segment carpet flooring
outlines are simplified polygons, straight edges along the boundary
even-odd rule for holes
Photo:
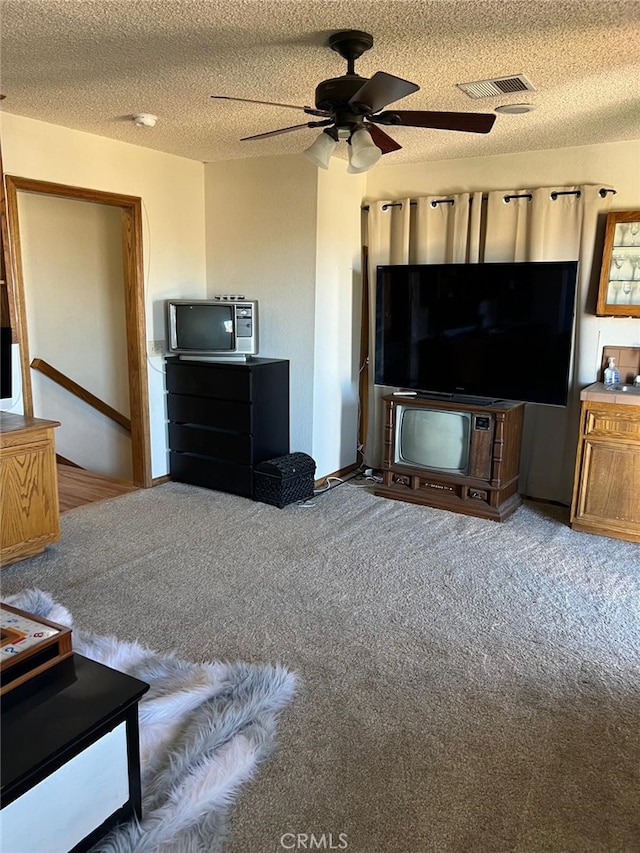
[[[97,634],[112,634],[196,661],[215,659],[281,663],[300,677],[297,695],[279,719],[279,743],[254,782],[245,787],[232,810],[228,853],[268,853],[296,849],[345,849],[353,853],[636,853],[640,848],[640,548],[635,544],[571,531],[566,508],[528,502],[503,524],[375,497],[368,488],[352,481],[319,495],[308,504],[278,508],[174,482],[71,511],[62,516],[62,540],[43,554],[2,570],[3,595],[34,586],[48,591],[73,612],[77,626]]]
[[[258,768],[273,749],[278,713],[295,694],[295,675],[281,667],[219,662],[196,663],[184,661],[164,652],[160,654],[135,642],[123,642],[112,636],[95,636],[74,626],[71,613],[42,590],[26,590],[8,598],[7,603],[23,611],[72,628],[73,652],[145,682],[148,688],[138,704],[142,818],[121,822],[91,847],[91,853],[203,853],[223,853],[228,835],[228,812],[240,787],[257,774]],[[38,847],[31,834],[17,833],[6,848],[3,823],[2,841],[4,853],[44,853],[48,832],[44,827]],[[77,844],[85,834],[74,829]],[[60,850],[53,843],[46,850]],[[73,704],[67,705],[68,714],[73,712]]]

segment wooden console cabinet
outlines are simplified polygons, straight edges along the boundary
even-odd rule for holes
[[[166,361],[166,375],[168,398],[170,473],[172,479],[253,498],[253,468],[259,463],[289,453],[289,362],[285,360],[256,358],[236,362],[214,361],[197,361],[168,357]]]
[[[602,384],[596,383],[582,392],[580,429],[571,512],[571,527],[576,530],[640,543],[640,394],[607,391]]]
[[[512,401],[501,401],[482,403],[389,395],[384,398],[385,412],[383,474],[383,483],[374,490],[377,495],[443,509],[502,522],[523,503],[518,488],[521,442],[525,403]],[[409,465],[396,459],[396,436],[403,410],[409,408],[428,409],[438,411],[470,414],[470,442],[469,465],[467,474],[451,473],[435,469]]]
[[[59,507],[54,437],[54,429],[60,422],[29,417],[0,411],[0,500],[2,512],[0,564],[6,565],[39,553],[49,544],[58,540],[60,536]]]

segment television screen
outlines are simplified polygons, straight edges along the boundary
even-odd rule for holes
[[[221,350],[231,350],[234,345],[234,321],[233,306],[224,304],[176,304],[175,309],[175,320],[177,344],[179,349],[198,351]]]
[[[444,394],[565,405],[567,400],[578,261],[562,262],[531,262],[378,266],[377,278],[375,382],[382,385]]]
[[[400,405],[397,411],[395,462],[412,466],[434,468],[452,473],[467,474],[468,468],[471,415],[465,412],[443,411],[432,409],[415,408]]]

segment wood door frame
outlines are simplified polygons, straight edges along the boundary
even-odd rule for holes
[[[15,335],[20,346],[20,360],[24,414],[33,416],[33,403],[21,243],[18,209],[18,191],[33,193],[114,206],[121,209],[124,287],[132,451],[132,480],[134,485],[145,488],[152,486],[148,386],[146,355],[146,335],[142,241],[142,198],[9,175],[5,175],[7,219],[12,275],[8,277],[10,284],[9,297],[16,323]]]

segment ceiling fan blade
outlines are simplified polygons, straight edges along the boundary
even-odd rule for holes
[[[393,111],[385,111],[376,116],[369,116],[367,120],[389,126],[406,126],[480,133],[489,133],[496,119],[496,115],[483,113],[438,112],[428,111]]]
[[[374,113],[391,103],[419,90],[419,86],[403,79],[383,72],[377,72],[349,99],[349,105],[359,112],[366,113]]]
[[[376,146],[381,150],[383,154],[389,153],[393,151],[399,150],[403,147],[393,139],[376,125],[367,123],[367,127]]]
[[[302,124],[287,127],[247,137],[241,138],[240,141],[245,141],[266,138],[294,131],[298,129],[328,126],[334,123],[332,118],[327,120],[318,122],[309,122]]]
[[[309,114],[321,116],[328,116],[332,114],[329,112],[315,109],[308,106],[302,106],[276,102],[271,102],[225,96],[220,96],[212,95],[211,98],[232,101],[272,106],[289,108],[305,112]]]

